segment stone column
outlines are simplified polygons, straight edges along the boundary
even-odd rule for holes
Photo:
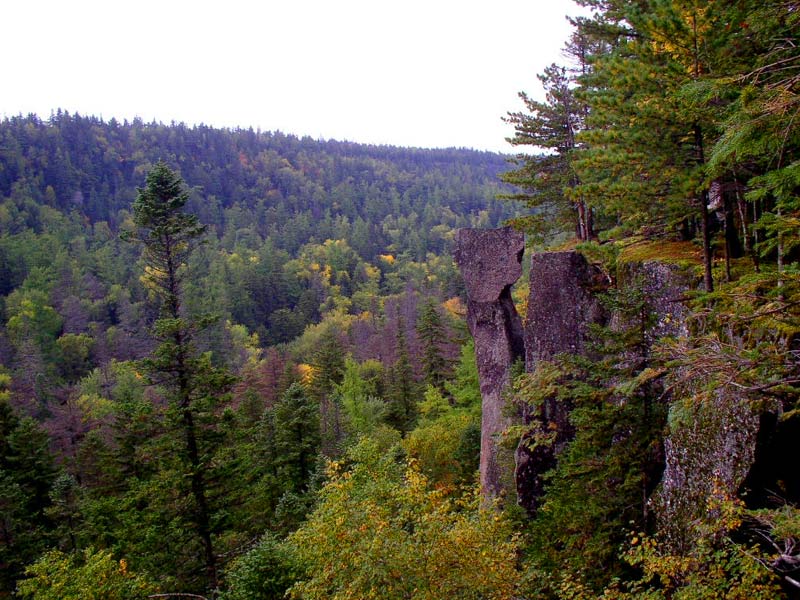
[[[547,361],[560,354],[584,354],[589,336],[589,324],[605,322],[606,316],[595,294],[608,285],[600,270],[588,263],[582,255],[574,251],[538,253],[532,256],[530,279],[530,292],[525,323],[524,341],[526,352],[526,371],[532,372],[539,361]],[[537,411],[523,410],[523,420],[531,428],[522,438],[515,454],[515,482],[519,504],[531,514],[535,513],[539,500],[544,492],[543,475],[556,465],[557,455],[574,436],[574,431],[568,417],[572,407],[553,399],[546,401]],[[538,436],[552,436],[555,435],[552,445],[534,443]]]
[[[523,332],[521,320],[515,309],[510,292],[511,286],[522,276],[521,260],[524,250],[524,235],[509,228],[488,230],[460,229],[456,235],[455,259],[464,279],[467,295],[467,319],[470,332],[474,338],[482,401],[480,475],[482,494],[486,500],[498,497],[514,483],[510,479],[513,466],[513,451],[504,451],[498,445],[498,435],[514,422],[504,411],[505,403],[503,392],[509,383],[513,362],[524,357]]]

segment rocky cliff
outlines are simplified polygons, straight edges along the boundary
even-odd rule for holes
[[[598,296],[606,290],[611,280],[576,251],[537,253],[531,257],[530,287],[524,327],[511,302],[510,287],[520,278],[523,237],[509,229],[485,231],[462,230],[458,233],[456,258],[464,276],[468,294],[468,323],[475,340],[483,403],[481,482],[487,498],[514,490],[519,503],[533,515],[546,486],[543,475],[557,463],[559,453],[571,438],[570,406],[552,399],[533,409],[509,410],[507,389],[513,362],[524,355],[526,371],[532,372],[538,363],[560,354],[581,354],[590,358],[591,325],[598,324],[622,331],[627,317],[603,306]],[[763,483],[753,465],[780,445],[768,428],[776,422],[775,410],[755,409],[732,389],[722,388],[701,404],[672,392],[673,384],[682,378],[681,372],[660,372],[665,391],[659,401],[668,404],[669,424],[662,440],[656,479],[661,483],[649,487],[650,505],[657,509],[660,530],[677,545],[717,495],[735,496],[746,486],[752,494]],[[632,359],[646,365],[654,343],[666,336],[679,338],[688,336],[686,294],[697,285],[692,269],[674,262],[655,259],[637,258],[620,262],[615,276],[617,289],[631,289],[644,298],[643,342]],[[499,434],[513,424],[525,431],[513,457],[513,466],[497,444]],[[528,443],[540,433],[554,434],[555,443],[548,446]],[[677,388],[688,389],[686,380]]]
[[[590,265],[582,255],[574,251],[537,253],[531,257],[530,286],[525,323],[525,338],[526,370],[531,373],[540,361],[548,361],[560,354],[576,354],[585,352],[589,338],[589,325],[605,323],[607,315],[597,298],[596,293],[606,287],[608,281],[597,268]],[[569,418],[571,406],[549,398],[534,412],[523,407],[521,418],[527,430],[520,440],[515,453],[515,484],[518,502],[530,513],[534,512],[544,491],[543,475],[556,464],[556,457],[574,434]],[[555,434],[552,444],[534,444],[532,440],[547,434]]]

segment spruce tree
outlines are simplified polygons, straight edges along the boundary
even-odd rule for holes
[[[295,492],[303,492],[308,491],[310,477],[315,469],[320,448],[320,413],[318,404],[299,383],[293,383],[274,407],[274,444],[279,475],[283,489]]]
[[[182,179],[163,162],[158,162],[150,172],[133,206],[133,220],[137,229],[124,235],[128,239],[144,244],[145,284],[161,300],[161,312],[152,329],[152,334],[159,344],[151,356],[142,362],[151,382],[161,386],[169,401],[169,417],[174,429],[175,440],[181,439],[179,453],[183,471],[183,480],[188,481],[192,506],[188,520],[203,548],[206,586],[210,589],[217,587],[217,560],[213,539],[211,477],[213,450],[219,439],[214,411],[232,383],[229,373],[211,366],[209,355],[199,353],[193,343],[194,335],[210,320],[202,318],[191,320],[185,316],[182,307],[182,283],[185,273],[185,263],[206,229],[195,217],[183,211],[188,198]]]
[[[441,346],[447,339],[447,332],[441,316],[437,309],[436,303],[433,299],[429,299],[422,306],[417,324],[417,332],[422,348],[421,364],[425,383],[441,390],[449,374],[450,366]]]
[[[388,409],[387,422],[400,431],[407,432],[413,428],[417,412],[416,404],[419,396],[419,387],[415,379],[406,341],[404,320],[398,314],[396,340],[397,358],[388,371],[387,399],[388,403]]]

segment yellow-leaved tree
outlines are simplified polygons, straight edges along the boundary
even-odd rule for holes
[[[451,599],[507,599],[514,595],[518,577],[516,568],[518,543],[507,520],[493,509],[480,507],[478,497],[454,498],[432,487],[413,462],[398,460],[397,448],[381,448],[374,440],[364,438],[349,450],[343,461],[330,463],[327,483],[320,493],[320,502],[307,521],[288,539],[307,569],[307,577],[290,589],[291,598],[336,600],[349,598],[390,600],[397,598],[420,600]]]

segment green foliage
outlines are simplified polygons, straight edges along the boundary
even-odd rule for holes
[[[662,372],[647,366],[642,354],[648,315],[641,292],[633,285],[630,292],[609,294],[604,302],[617,308],[619,323],[615,329],[596,328],[593,332],[594,349],[590,357],[563,355],[553,362],[540,362],[534,372],[518,376],[514,384],[514,398],[527,404],[532,414],[536,414],[551,402],[570,406],[569,421],[575,432],[574,437],[559,454],[557,466],[546,475],[545,493],[528,529],[527,560],[531,575],[529,592],[557,598],[560,593],[550,574],[560,573],[563,579],[575,581],[597,592],[613,577],[622,577],[627,569],[616,553],[632,523],[643,529],[648,522],[647,495],[654,485],[659,445],[665,422],[665,406],[659,402]],[[556,431],[545,429],[537,432],[527,443],[553,445],[556,441]]]
[[[174,319],[178,318],[181,299],[180,295],[181,269],[194,248],[197,239],[204,233],[206,228],[200,225],[196,216],[188,214],[183,210],[190,195],[183,189],[184,181],[163,162],[158,162],[148,174],[145,188],[141,189],[133,206],[133,220],[138,230],[122,234],[124,239],[141,242],[144,247],[145,272],[143,283],[155,291],[163,299],[165,315]]]
[[[29,289],[19,288],[10,294],[6,301],[6,311],[8,316],[7,327],[8,333],[13,343],[18,346],[22,346],[26,341],[30,340],[37,344],[44,353],[52,353],[54,349],[54,343],[62,325],[62,319],[50,304],[47,293],[38,289]]]
[[[555,234],[565,230],[574,230],[581,241],[594,237],[593,217],[584,200],[578,196],[573,201],[567,193],[578,185],[579,179],[573,164],[575,151],[578,147],[576,136],[582,128],[586,113],[586,106],[575,94],[574,79],[565,68],[552,63],[537,76],[546,94],[546,102],[535,101],[523,92],[519,94],[526,107],[527,112],[510,113],[506,121],[514,125],[516,134],[508,140],[512,145],[529,145],[545,150],[546,154],[534,155],[519,154],[514,161],[518,166],[516,170],[503,174],[503,180],[522,188],[525,192],[504,197],[523,202],[534,211],[532,216],[514,219],[512,223],[539,238],[551,239]],[[574,47],[580,60],[587,53],[582,43],[580,49]]]
[[[401,432],[406,432],[412,429],[416,418],[416,409],[419,391],[419,387],[416,382],[406,341],[405,326],[402,318],[398,318],[396,338],[397,356],[387,373],[386,397],[388,404],[388,413],[387,422]]]
[[[414,321],[401,328],[408,337],[395,351],[393,307],[409,299],[402,312],[410,318],[420,289],[430,298],[457,297],[463,286],[448,250],[455,227],[495,225],[512,212],[491,201],[500,187],[493,175],[506,167],[501,156],[465,151],[421,151],[320,142],[273,134],[104,121],[58,113],[45,123],[33,116],[0,121],[0,308],[0,351],[10,364],[9,395],[12,404],[41,422],[42,430],[25,418],[30,445],[24,448],[28,473],[2,471],[2,514],[10,542],[0,547],[5,565],[16,574],[49,546],[79,551],[90,546],[110,549],[118,556],[136,557],[136,568],[150,573],[163,589],[208,593],[215,569],[266,530],[293,531],[313,507],[322,473],[318,464],[322,436],[332,456],[363,433],[387,449],[399,443],[399,432],[383,423],[390,415],[408,431],[413,425],[422,371]],[[68,473],[47,475],[47,485],[32,495],[22,480],[42,475],[32,463],[49,443]],[[460,453],[457,463],[475,469],[475,419],[449,447]],[[474,404],[477,392],[471,381],[449,391],[458,404]],[[449,321],[436,343],[434,361],[453,352]],[[284,393],[296,379],[307,385],[304,399],[286,398]],[[270,366],[260,359],[261,348],[296,340],[291,346],[269,348]],[[227,368],[246,375],[234,389]],[[3,591],[11,590],[15,576],[3,571]],[[357,354],[358,368],[343,365],[349,353]],[[451,388],[437,367],[438,386]]]
[[[329,481],[321,491],[320,503],[309,520],[288,539],[309,571],[307,577],[289,591],[293,598],[416,598],[508,598],[513,595],[516,582],[515,563],[516,542],[505,519],[493,510],[478,508],[477,499],[452,500],[432,488],[425,477],[413,468],[396,462],[393,453],[380,450],[374,441],[364,439],[347,453],[347,464],[333,463],[329,466]]]
[[[628,548],[624,553],[624,560],[642,573],[641,579],[624,582],[615,582],[600,596],[603,600],[664,599],[692,600],[739,599],[769,600],[782,596],[782,591],[775,576],[760,561],[758,548],[745,548],[727,539],[714,543],[708,539],[701,540],[690,555],[669,553],[655,538],[635,534],[630,539]],[[584,596],[570,596],[577,599]]]
[[[478,408],[481,404],[481,399],[474,345],[474,341],[470,338],[461,347],[459,360],[455,367],[453,380],[446,383],[446,390],[453,397],[455,406]]]
[[[22,573],[22,567],[31,562],[49,543],[52,524],[45,515],[50,503],[50,489],[56,477],[56,469],[48,447],[49,439],[43,430],[31,418],[20,418],[12,409],[2,391],[0,391],[0,516],[0,594],[13,590],[14,580]],[[0,385],[3,377],[0,373]]]
[[[454,412],[427,423],[419,425],[407,435],[404,441],[403,446],[409,456],[418,461],[418,468],[435,483],[444,487],[470,483],[478,468],[480,446],[479,437],[479,421],[475,416],[462,412]],[[477,430],[477,444],[474,434]]]
[[[348,431],[353,436],[367,435],[378,427],[383,421],[387,412],[386,405],[380,397],[378,388],[383,370],[382,364],[374,360],[358,363],[351,357],[346,357],[342,381],[336,388],[337,399],[341,404]]]
[[[124,559],[116,561],[111,552],[89,548],[79,554],[65,554],[56,550],[46,553],[35,563],[26,569],[27,578],[19,582],[17,590],[19,597],[34,600],[140,600],[157,591],[154,585],[144,576],[130,572]]]
[[[268,533],[261,538],[256,546],[230,564],[225,573],[226,588],[219,596],[219,600],[278,600],[284,598],[287,590],[305,574],[296,556],[296,551],[292,546]]]
[[[64,379],[71,382],[75,382],[88,373],[91,368],[91,352],[94,341],[88,334],[75,334],[67,333],[57,338],[56,343],[59,354],[59,369]]]
[[[300,384],[294,383],[285,393],[273,410],[274,426],[274,443],[278,476],[285,481],[284,488],[294,491],[307,491],[310,477],[315,467],[320,446],[320,414],[319,403],[311,397]]]
[[[448,377],[449,365],[442,348],[447,339],[447,334],[442,317],[439,313],[435,300],[429,299],[422,305],[416,328],[422,348],[421,364],[424,382],[428,385],[440,388]]]
[[[213,498],[220,500],[221,493],[214,488],[226,488],[224,477],[225,466],[213,460],[224,435],[218,419],[218,411],[229,398],[228,392],[235,379],[224,369],[212,365],[209,353],[197,353],[192,341],[193,336],[212,321],[208,318],[186,319],[181,308],[183,299],[182,282],[184,275],[183,266],[205,229],[194,216],[182,211],[190,195],[183,188],[183,180],[163,162],[158,162],[148,175],[145,189],[140,190],[133,207],[133,220],[137,229],[124,237],[144,243],[145,274],[144,282],[161,302],[161,317],[153,324],[152,335],[159,342],[150,357],[142,361],[151,381],[162,385],[168,400],[167,421],[175,435],[184,441],[175,448],[178,463],[163,465],[160,475],[177,475],[184,483],[180,487],[190,501],[176,513],[195,533],[203,548],[205,585],[213,589],[218,581],[213,536],[223,523],[222,516],[211,503]]]

